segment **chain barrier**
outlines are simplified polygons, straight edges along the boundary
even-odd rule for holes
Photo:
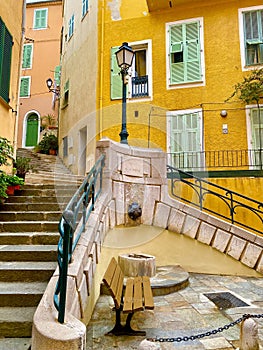
[[[249,318],[263,318],[263,314],[254,315],[252,314],[243,314],[243,316],[238,319],[237,320],[216,329],[202,333],[190,336],[179,337],[173,338],[165,338],[161,337],[157,338],[147,338],[148,341],[155,342],[185,342],[190,340],[192,341],[198,339],[199,339],[220,333],[236,325]]]

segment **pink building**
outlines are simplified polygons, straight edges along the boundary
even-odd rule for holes
[[[56,93],[48,91],[46,82],[49,77],[53,82],[52,88],[59,89],[60,69],[60,40],[62,25],[62,0],[27,0],[25,38],[23,45],[22,66],[20,81],[20,100],[17,147],[33,147],[39,142],[42,129],[50,125],[53,127],[57,125],[58,111],[58,99]]]

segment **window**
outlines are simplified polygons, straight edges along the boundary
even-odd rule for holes
[[[127,87],[127,97],[134,99],[143,98],[147,98],[152,96],[152,79],[151,40],[129,43],[135,53],[133,61],[132,66],[129,71],[131,78]],[[111,99],[122,99],[122,79],[120,73],[120,69],[118,66],[115,53],[120,47],[112,47],[111,50]]]
[[[69,80],[67,80],[64,87],[64,96],[63,105],[64,107],[68,105],[69,95]]]
[[[68,40],[70,39],[74,32],[74,16],[73,14],[69,21],[68,34]]]
[[[36,29],[43,29],[47,28],[47,21],[48,9],[35,9],[34,14],[34,21],[33,28]]]
[[[258,10],[243,12],[243,18],[244,40],[245,62],[245,65],[250,66],[254,65],[263,64],[263,8],[262,10]]]
[[[29,97],[30,95],[30,87],[31,77],[27,76],[28,77],[21,77],[20,82],[20,97]]]
[[[33,44],[24,44],[23,49],[22,67],[24,69],[28,69],[32,68],[32,60]]]
[[[0,16],[0,95],[8,104],[9,100],[9,92],[10,82],[11,62],[12,46],[13,44],[12,37],[1,18]]]
[[[262,169],[263,155],[263,132],[262,134],[263,126],[263,108],[253,108],[249,109],[249,118],[250,128],[249,128],[251,135],[248,135],[249,139],[248,145],[249,143],[251,150],[249,154],[250,156],[250,164],[252,165],[252,169]]]
[[[82,0],[82,16],[83,18],[88,11],[88,4],[89,4],[88,0]]]
[[[63,157],[67,157],[68,155],[68,136],[65,136],[63,139]]]
[[[169,164],[177,168],[186,169],[190,170],[194,168],[199,168],[203,164],[202,143],[202,127],[201,110],[194,110],[190,111],[170,112],[168,122],[169,120],[169,127],[167,135],[167,140],[170,159],[169,160]]]
[[[202,41],[201,24],[201,19],[199,20],[194,20],[167,24],[167,29],[168,35],[167,40],[168,62],[168,78],[169,82],[168,85],[189,83],[198,82],[202,82],[203,78],[202,70],[203,52],[201,45]]]

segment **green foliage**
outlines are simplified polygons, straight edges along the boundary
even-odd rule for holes
[[[12,159],[13,157],[13,148],[10,142],[5,138],[0,137],[0,166],[5,165],[9,165],[8,163],[8,159]]]
[[[263,68],[258,70],[253,70],[248,76],[244,78],[242,82],[235,85],[233,94],[225,101],[228,101],[235,96],[236,96],[241,100],[247,104],[254,103],[255,101],[258,105],[261,98],[262,100],[263,96]]]
[[[14,166],[16,169],[16,174],[21,177],[24,177],[26,173],[30,171],[32,168],[32,166],[30,164],[31,160],[30,158],[22,157],[17,157],[15,163],[14,162]]]
[[[23,179],[22,179],[15,175],[9,175],[2,171],[0,173],[0,198],[7,198],[8,196],[6,192],[8,186],[10,186],[23,185],[24,183]]]
[[[47,114],[47,115],[41,117],[41,126],[45,129],[51,126],[51,127],[56,126],[57,126],[57,120],[55,116],[51,114]]]
[[[22,185],[24,184],[24,180],[16,175],[6,175],[6,181],[8,185],[9,186]]]
[[[58,137],[53,134],[46,134],[48,133],[44,134],[43,138],[39,143],[37,146],[37,147],[40,151],[40,153],[49,154],[49,150],[53,150],[57,151],[58,149]]]

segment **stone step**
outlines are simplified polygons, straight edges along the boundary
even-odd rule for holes
[[[67,204],[70,200],[73,197],[69,195],[65,195],[67,196],[51,196],[45,197],[47,196],[42,196],[41,198],[37,196],[30,196],[32,197],[24,196],[12,196],[8,197],[3,205],[5,205],[5,203],[44,203],[42,202],[49,203],[54,203],[52,204],[58,203],[62,205]]]
[[[0,245],[0,261],[57,261],[57,245]]]
[[[45,211],[40,212],[38,211],[22,211],[18,212],[10,211],[3,211],[1,212],[0,213],[0,221],[6,222],[15,221],[34,221],[32,222],[39,221],[59,221],[61,217],[61,211]]]
[[[19,190],[19,194],[16,196],[30,196],[47,197],[51,196],[52,197],[59,195],[60,196],[73,196],[76,190],[72,190],[70,186],[67,187],[69,188],[57,188],[59,189],[53,188],[49,189],[35,188],[28,188]]]
[[[0,232],[58,232],[58,221],[28,221],[18,221],[14,222],[12,221],[8,221],[6,222],[0,222]]]
[[[38,282],[48,281],[51,277],[57,265],[57,262],[34,262],[30,261],[24,262],[17,261],[11,262],[7,262],[3,261],[0,265],[0,282],[29,282],[40,281]]]
[[[0,349],[3,350],[30,350],[31,340],[31,338],[27,337],[29,338],[5,338],[1,339],[0,337]]]
[[[60,236],[58,232],[15,232],[17,233],[9,232],[0,232],[0,244],[3,245],[28,245],[32,244],[41,245],[57,245],[59,240]]]
[[[20,307],[18,306],[28,307],[37,306],[40,301],[43,294],[47,286],[47,282],[0,282],[0,307]]]
[[[1,337],[6,338],[11,337],[15,338],[22,337],[31,337],[32,325],[33,316],[36,309],[36,307],[0,307],[0,331]]]
[[[5,205],[0,205],[0,213],[3,212],[7,212],[11,211],[15,212],[24,211],[31,211],[29,212],[36,211],[60,211],[61,213],[61,206],[57,203],[40,203],[42,202],[36,203],[9,203],[7,202],[3,204]]]

